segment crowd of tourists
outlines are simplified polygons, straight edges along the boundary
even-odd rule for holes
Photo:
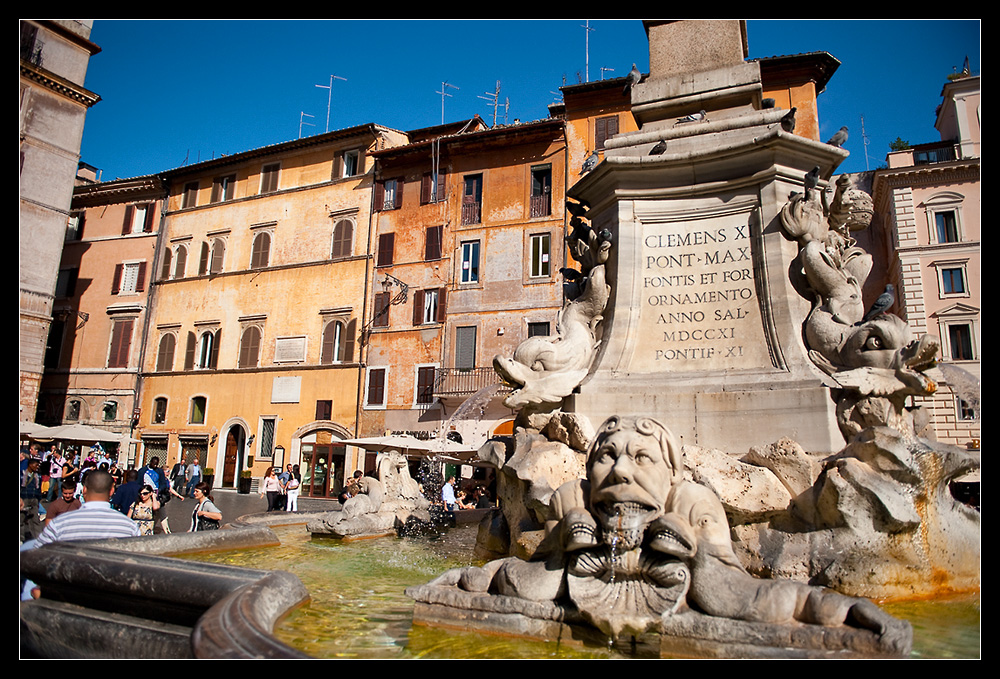
[[[173,498],[194,498],[189,531],[215,530],[221,526],[222,514],[212,499],[209,484],[203,481],[201,469],[196,460],[180,462],[169,474],[156,456],[140,469],[123,469],[98,444],[86,451],[70,448],[62,449],[54,444],[44,453],[38,443],[20,453],[20,524],[19,541],[22,551],[61,541],[126,538],[172,532],[162,506]],[[22,585],[22,598],[38,597],[38,589],[26,580]]]

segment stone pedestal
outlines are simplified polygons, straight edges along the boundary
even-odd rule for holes
[[[845,445],[837,426],[829,379],[810,362],[800,333],[811,304],[793,286],[792,262],[799,250],[781,231],[780,210],[794,191],[802,192],[804,175],[818,165],[824,178],[847,156],[846,151],[789,133],[781,120],[789,111],[763,108],[759,65],[745,61],[743,22],[648,22],[652,73],[632,90],[632,111],[642,129],[609,139],[603,161],[568,191],[570,198],[587,203],[591,228],[611,231],[613,245],[606,276],[613,291],[601,327],[601,347],[589,377],[568,401],[568,408],[599,422],[615,412],[643,413],[663,419],[685,443],[717,447],[737,454],[784,437],[792,437],[812,452],[834,452]],[[666,150],[652,151],[662,141]]]

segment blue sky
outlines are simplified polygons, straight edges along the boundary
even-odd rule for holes
[[[81,159],[101,170],[104,180],[148,174],[325,131],[329,98],[329,130],[371,122],[406,131],[441,123],[442,91],[447,122],[478,115],[493,122],[492,94],[500,81],[499,123],[544,118],[561,85],[626,75],[634,61],[644,73],[649,70],[648,43],[640,20],[593,20],[579,19],[533,20],[95,20],[92,38],[103,50],[91,59],[85,85],[103,99],[87,113]],[[898,136],[912,143],[938,140],[933,118],[946,77],[969,57],[972,73],[980,74],[980,20],[751,20],[747,23],[750,58],[827,51],[842,63],[818,102],[823,139],[845,124],[852,129],[846,148],[851,154],[837,172],[872,170],[885,160],[889,143]],[[868,144],[862,142],[862,117]]]

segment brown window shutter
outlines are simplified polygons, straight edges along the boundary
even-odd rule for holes
[[[403,192],[404,182],[402,178],[396,180],[396,190],[394,196],[394,209],[399,209],[402,205]]]
[[[368,388],[367,403],[371,405],[380,405],[384,403],[385,383],[385,369],[381,368],[377,369],[370,369],[368,377]]]
[[[384,182],[377,182],[374,187],[374,210],[377,212],[383,210],[384,198]]]
[[[222,272],[225,250],[225,242],[221,239],[216,239],[213,243],[211,252],[212,256],[210,272],[214,274]]]
[[[439,172],[438,176],[437,193],[436,200],[439,202],[444,201],[446,197],[446,174],[443,172]]]
[[[214,333],[214,338],[212,343],[211,352],[209,359],[209,365],[208,367],[213,369],[217,368],[218,363],[219,349],[221,338],[221,329]]]
[[[123,264],[116,264],[114,272],[113,279],[111,294],[116,295],[120,292],[120,285],[122,274],[123,268]]]
[[[353,362],[354,352],[355,337],[357,330],[357,319],[352,319],[347,325],[342,337],[341,346],[341,356],[337,358],[342,362]]]
[[[389,293],[376,293],[375,298],[373,323],[373,327],[389,327],[389,322],[390,298]]]
[[[432,177],[432,173],[427,173],[422,176],[421,182],[420,203],[425,204],[431,202]]]
[[[439,225],[430,227],[426,231],[425,254],[425,261],[431,261],[441,259],[442,241],[442,235],[443,227]]]
[[[353,234],[353,224],[349,219],[339,220],[335,226],[333,238],[332,255],[335,258],[341,258],[348,257],[352,254],[351,249]]]
[[[195,358],[197,343],[197,338],[194,332],[188,332],[184,369],[186,371],[190,371],[194,369]]]
[[[161,270],[160,279],[165,280],[169,279],[172,262],[172,249],[168,247],[165,248]]]
[[[146,268],[147,263],[144,261],[139,263],[135,288],[136,292],[140,292],[144,291],[144,287]]]
[[[121,235],[126,235],[130,233],[131,229],[131,225],[133,218],[135,209],[135,205],[128,205],[126,208],[124,221],[122,229]]]
[[[112,368],[124,368],[128,367],[128,358],[134,320],[130,320],[118,321],[114,323],[112,334],[112,343],[108,366]]]
[[[154,208],[154,203],[146,204],[146,214],[143,229],[144,233],[149,233],[153,231],[153,226],[155,213]]]
[[[394,233],[387,233],[379,235],[379,248],[377,266],[382,267],[391,266],[393,262],[394,237]]]
[[[436,321],[439,323],[444,323],[446,319],[447,291],[447,287],[442,287],[438,289],[438,297],[437,316]]]
[[[210,255],[210,250],[208,242],[202,242],[201,256],[199,266],[199,275],[206,275],[209,269]]]
[[[173,334],[166,334],[161,339],[157,359],[157,371],[170,371],[173,365],[174,353],[176,339]]]
[[[336,329],[337,321],[332,321],[324,327],[322,338],[320,363],[325,365],[333,363],[334,359],[334,343],[336,335]]]
[[[418,290],[414,292],[413,299],[413,326],[421,325],[423,321],[423,316],[424,298],[425,294],[424,290]]]

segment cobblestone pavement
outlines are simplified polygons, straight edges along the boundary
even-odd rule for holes
[[[244,515],[266,513],[267,499],[261,497],[259,493],[241,494],[235,489],[213,489],[211,493],[215,504],[223,514],[223,523],[231,522]],[[196,502],[190,498],[183,500],[174,497],[164,507],[164,515],[168,520],[169,529],[173,532],[185,532],[190,528],[191,516]],[[335,499],[300,497],[297,504],[299,512],[311,512],[332,511],[340,509],[340,503]]]

